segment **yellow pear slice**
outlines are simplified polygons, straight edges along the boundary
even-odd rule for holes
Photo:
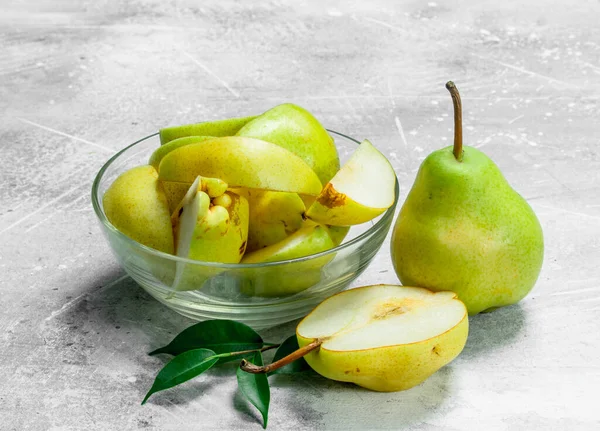
[[[215,138],[212,136],[189,136],[187,137],[178,138],[168,142],[167,144],[161,146],[154,151],[149,159],[148,165],[152,165],[158,172],[160,163],[165,155],[177,148],[190,144],[200,142]]]
[[[396,175],[392,166],[385,156],[372,145],[369,141],[365,140],[346,163],[323,189],[317,198],[307,211],[306,216],[316,222],[336,226],[344,226],[360,224],[370,220],[380,215],[394,203],[395,193]]]
[[[318,195],[322,186],[315,172],[299,157],[287,150],[277,145],[256,139],[241,137],[222,137],[183,146],[172,151],[163,157],[159,169],[159,178],[166,182],[192,183],[197,176],[218,178],[228,183],[231,188],[237,187],[289,192],[312,195]]]
[[[243,196],[247,199],[250,207],[248,241],[246,252],[249,253],[282,241],[302,227],[304,220],[303,216],[306,210],[303,201],[297,193],[276,192],[248,189],[235,189],[234,192]]]
[[[197,177],[172,217],[176,241],[176,256],[207,262],[238,263],[244,254],[247,240],[248,226],[248,203],[246,199],[231,192],[225,192],[211,200],[210,192],[201,191],[203,178]],[[221,269],[181,262],[177,262],[176,272],[173,288],[177,290],[191,290],[201,288],[204,281],[218,274]]]
[[[171,213],[175,213],[181,208],[184,203],[184,199],[191,186],[185,183],[162,182]],[[211,198],[223,195],[228,188],[228,184],[218,178],[210,178],[200,177],[200,181],[198,185],[198,191],[203,191]]]
[[[169,210],[165,193],[158,179],[158,174],[152,166],[145,165],[130,169],[122,174],[112,183],[103,196],[103,207],[109,221],[121,232],[140,243],[157,250],[172,254],[174,250],[174,242]]]
[[[305,356],[306,361],[316,372],[330,379],[353,383],[375,391],[396,391],[408,389],[419,384],[456,357],[462,350],[466,342],[468,333],[468,319],[466,307],[452,292],[433,293],[427,289],[389,285],[377,285],[349,290],[330,297],[323,302],[301,321],[296,332],[300,348],[320,343],[320,346]]]

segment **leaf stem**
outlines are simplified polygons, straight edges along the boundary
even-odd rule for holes
[[[454,113],[454,144],[453,153],[455,158],[458,162],[462,162],[463,155],[463,151],[462,149],[463,145],[462,126],[462,106],[459,92],[455,85],[451,80],[446,83],[446,88],[450,93],[453,101]]]
[[[322,339],[315,339],[314,341],[299,349],[286,356],[281,359],[266,366],[258,366],[244,359],[240,362],[240,367],[243,371],[254,374],[268,373],[278,369],[302,357],[315,350],[319,349],[324,340]]]
[[[253,349],[241,351],[233,352],[228,352],[216,355],[214,356],[219,358],[224,357],[236,356],[257,352],[262,352],[276,348],[280,346],[280,344],[276,344],[268,343],[270,344],[259,349]]]

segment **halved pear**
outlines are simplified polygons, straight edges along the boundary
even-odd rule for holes
[[[228,183],[231,188],[251,188],[267,190],[291,192],[318,196],[322,186],[315,172],[300,158],[289,151],[274,144],[256,139],[240,137],[222,137],[184,146],[176,149],[163,157],[159,170],[159,177],[162,181],[186,183],[191,184],[198,175],[218,178]]]
[[[387,158],[366,139],[346,163],[323,189],[317,198],[307,211],[306,216],[316,222],[336,226],[344,226],[360,224],[370,220],[380,215],[394,203],[395,193],[396,175],[393,168]]]
[[[195,143],[214,138],[213,136],[189,136],[180,138],[171,141],[166,144],[161,146],[154,151],[151,156],[148,163],[152,166],[158,171],[160,163],[163,157],[170,152],[180,147],[190,144]]]
[[[238,263],[244,254],[247,240],[248,224],[248,203],[246,199],[234,193],[228,191],[221,195],[212,199],[206,191],[201,191],[201,178],[197,177],[185,196],[177,211],[172,215],[176,241],[176,256],[207,262]],[[211,268],[178,262],[173,288],[177,290],[191,290],[200,288],[207,279],[216,275],[221,271],[217,268]]]
[[[112,183],[103,196],[103,207],[108,220],[121,232],[138,242],[157,250],[172,254],[174,250],[174,242],[167,200],[162,185],[158,180],[158,174],[152,166],[145,165],[130,169],[122,174]]]
[[[303,291],[318,283],[321,279],[321,269],[334,257],[331,253],[320,257],[286,264],[281,266],[264,267],[253,270],[247,270],[245,274],[247,283],[242,286],[242,292],[248,295],[255,296],[272,297],[290,295]],[[307,256],[329,250],[335,246],[326,227],[317,225],[302,228],[278,243],[272,245],[245,255],[240,263],[251,263],[274,262]]]
[[[235,118],[219,120],[176,126],[161,129],[159,133],[162,146],[175,139],[190,136],[212,136],[219,137],[235,135],[245,124],[257,117],[255,116]]]
[[[353,383],[375,391],[396,391],[408,389],[419,384],[456,357],[462,350],[468,337],[468,317],[465,305],[451,292],[433,292],[420,288],[389,285],[375,285],[344,291],[325,300],[299,323],[296,333],[300,348],[321,342],[320,346],[305,356],[306,361],[318,373],[329,379]]]

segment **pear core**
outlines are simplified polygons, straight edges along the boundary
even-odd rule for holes
[[[298,327],[297,333],[306,338],[326,338],[320,348],[343,351],[367,349],[420,342],[436,336],[454,327],[466,316],[465,306],[456,299],[456,294],[449,292],[434,293],[422,288],[387,286],[379,286],[375,289],[356,289],[320,304]]]

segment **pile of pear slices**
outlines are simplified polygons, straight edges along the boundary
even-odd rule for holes
[[[262,263],[298,258],[331,249],[342,242],[350,226],[364,223],[380,215],[394,203],[396,176],[390,162],[368,141],[363,141],[341,169],[337,150],[332,138],[315,117],[303,108],[285,103],[255,117],[238,118],[169,128],[160,131],[161,145],[150,157],[149,164],[131,169],[119,176],[104,194],[103,203],[107,218],[121,232],[146,246],[181,257],[208,262],[233,263]],[[188,290],[201,288],[199,279],[184,271],[185,265],[178,265],[173,284],[175,290]]]

